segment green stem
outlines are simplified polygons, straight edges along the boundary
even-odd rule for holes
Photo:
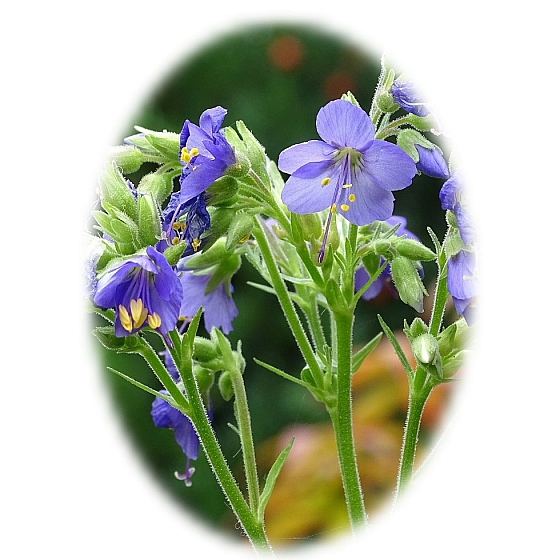
[[[315,381],[318,387],[322,387],[322,372],[312,348],[298,316],[288,292],[287,288],[279,272],[262,227],[259,221],[255,219],[255,226],[253,230],[253,235],[258,244],[270,277],[270,281],[275,291],[281,307],[302,355],[309,367]]]
[[[431,391],[431,387],[417,394],[411,389],[409,395],[409,402],[403,438],[403,443],[397,479],[397,485],[395,490],[394,499],[396,501],[403,489],[412,478],[414,461],[419,432],[422,413],[428,397]]]
[[[181,374],[192,413],[191,420],[194,425],[209,463],[223,491],[248,538],[257,552],[271,553],[272,551],[262,523],[253,512],[247,503],[234,478],[225,459],[210,423],[192,370],[192,360],[180,360],[180,343],[177,331],[172,331],[170,335],[174,345],[170,350],[177,365],[180,365]]]
[[[337,445],[338,455],[342,479],[351,526],[353,531],[365,525],[367,519],[359,475],[352,426],[351,388],[352,366],[352,337],[353,315],[338,313],[335,319],[336,327],[337,369],[337,402],[336,409],[330,411]]]
[[[247,483],[250,507],[254,515],[257,517],[260,503],[260,492],[254,447],[252,435],[250,416],[246,394],[242,376],[240,370],[236,369],[229,371],[235,396],[235,409],[242,449],[244,465]]]

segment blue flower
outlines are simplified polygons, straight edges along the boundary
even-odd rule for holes
[[[398,293],[393,284],[389,266],[387,266],[364,293],[361,297],[365,300],[369,300],[373,299],[379,295],[384,286],[387,286],[394,295],[398,298]],[[391,228],[398,224],[400,224],[395,233],[396,236],[405,236],[408,238],[419,241],[418,237],[407,229],[406,230],[407,221],[404,217],[395,215],[384,221]],[[364,267],[361,267],[356,270],[355,277],[355,292],[359,291],[369,280],[370,276]],[[380,260],[380,265],[384,264],[385,260],[382,256]],[[419,270],[420,277],[423,277],[423,269]]]
[[[365,225],[377,220],[385,220],[392,215],[394,198],[391,191],[403,189],[410,185],[416,173],[416,167],[412,159],[399,147],[391,143],[374,139],[375,130],[369,116],[360,108],[345,100],[336,100],[329,103],[319,111],[316,124],[318,133],[322,140],[313,140],[287,148],[279,156],[278,166],[282,171],[291,174],[282,192],[282,199],[290,211],[300,214],[315,213],[329,208],[330,212],[325,230],[324,246],[332,215],[338,211],[350,222],[357,225]]]
[[[396,103],[403,109],[408,112],[421,117],[427,116],[430,112],[426,105],[416,91],[413,85],[409,82],[394,81],[390,89],[390,93]]]
[[[459,172],[455,170],[441,188],[439,197],[443,209],[453,212],[461,240],[465,247],[449,258],[448,265],[447,285],[449,293],[452,297],[457,314],[464,317],[469,325],[474,321],[474,300],[479,290],[479,283],[476,273],[476,257],[473,244],[475,240],[474,229],[468,214],[465,210],[464,200],[465,196],[463,182]]]
[[[165,335],[177,325],[182,297],[182,288],[180,280],[163,255],[151,247],[147,247],[146,254],[137,254],[120,261],[103,272],[98,280],[92,302],[98,307],[104,309],[115,308],[115,336],[121,337],[130,335],[147,326]]]
[[[180,137],[179,160],[183,166],[180,182],[181,187],[180,194],[180,202],[185,202],[197,196],[210,186],[213,182],[222,176],[227,168],[236,161],[233,149],[220,131],[220,127],[227,112],[224,108],[218,106],[202,112],[198,126],[189,121],[185,121]]]
[[[449,179],[449,172],[447,164],[440,150],[434,146],[432,149],[426,148],[416,144],[416,149],[418,153],[419,159],[416,166],[419,171],[424,174],[434,178],[445,179]]]
[[[159,243],[157,248],[161,251],[165,250],[167,245],[175,245],[184,239],[187,243],[187,247],[181,256],[185,257],[193,254],[202,248],[204,242],[201,238],[202,234],[210,228],[210,216],[207,210],[203,193],[185,202],[180,202],[180,192],[173,193],[166,207],[162,213],[162,228],[165,233],[166,239]]]
[[[237,316],[238,311],[231,295],[234,286],[222,282],[214,289],[207,293],[208,284],[213,275],[197,274],[187,270],[181,278],[183,290],[183,300],[180,311],[181,316],[187,317],[195,315],[199,308],[203,308],[205,330],[209,333],[213,327],[220,329],[225,335],[232,331],[232,321]]]
[[[189,487],[192,483],[191,479],[196,469],[190,466],[190,461],[197,460],[199,453],[199,438],[190,419],[162,398],[156,397],[152,404],[151,414],[155,426],[161,428],[169,428],[173,430],[176,442],[180,447],[186,458],[186,465],[184,473],[175,473],[176,478],[185,481],[185,485]],[[165,363],[168,370],[173,379],[177,382],[179,381],[179,374],[175,365],[168,351],[165,351]],[[209,407],[208,415],[211,421],[211,407]],[[159,391],[163,394],[168,395],[167,391]]]
[[[462,178],[458,171],[454,170],[449,178],[442,186],[439,196],[443,210],[449,210],[455,214],[458,229],[462,240],[466,246],[474,242],[474,229],[468,214],[465,210],[464,203],[465,196]]]
[[[457,314],[464,317],[470,326],[474,321],[474,300],[479,290],[478,280],[476,276],[476,256],[472,251],[460,250],[457,254],[451,257],[448,262],[447,286],[449,293],[452,297]]]

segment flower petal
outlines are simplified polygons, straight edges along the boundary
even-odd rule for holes
[[[278,159],[278,168],[283,172],[291,174],[305,165],[314,162],[331,161],[335,150],[332,146],[324,142],[317,140],[312,140],[307,142],[302,143],[289,147],[281,152]]]
[[[347,147],[351,147],[359,151],[365,150],[373,140],[375,134],[375,130],[371,120],[365,111],[346,100],[339,99],[339,100],[332,101],[319,110],[317,117],[317,130],[320,136],[324,141],[333,146],[338,148]]]
[[[372,144],[362,155],[363,160],[365,167],[364,172],[369,174],[374,184],[379,188],[389,191],[404,189],[412,183],[412,180],[416,174],[416,166],[412,158],[397,145],[385,141],[375,140]]]
[[[320,177],[300,177],[293,175],[288,179],[282,191],[281,198],[291,212],[302,214],[318,212],[330,207],[332,202],[338,178],[336,172],[327,186],[323,186]]]
[[[354,178],[352,188],[346,189],[342,189],[337,207],[340,214],[350,222],[357,225],[366,225],[371,223],[376,220],[385,221],[393,214],[394,201],[394,197],[391,192],[377,187],[370,178],[364,173],[359,173]]]

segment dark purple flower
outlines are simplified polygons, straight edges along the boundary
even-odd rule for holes
[[[180,194],[181,203],[192,199],[200,194],[216,180],[222,176],[227,168],[236,162],[233,150],[220,131],[220,127],[227,112],[224,108],[218,106],[202,112],[198,126],[187,120],[184,124],[180,137],[179,159],[183,167],[180,183],[181,187]]]
[[[216,327],[226,334],[232,331],[232,321],[237,316],[238,311],[231,295],[233,287],[230,283],[228,287],[223,281],[215,289],[207,293],[207,287],[212,275],[196,274],[188,270],[180,277],[183,288],[183,300],[180,311],[181,316],[187,317],[195,315],[199,308],[203,308],[205,330],[210,333],[212,327]]]
[[[130,335],[147,326],[165,335],[177,325],[182,297],[182,288],[180,280],[163,255],[151,247],[147,247],[146,254],[133,255],[117,263],[104,272],[98,280],[92,303],[103,309],[115,308],[115,336],[121,337]]]
[[[180,201],[180,193],[176,192],[172,195],[166,207],[162,213],[162,218],[163,222],[162,226],[166,239],[159,243],[157,248],[163,251],[169,245],[174,245],[184,240],[187,242],[187,247],[182,256],[185,257],[193,254],[202,248],[204,242],[201,238],[202,234],[210,228],[210,216],[207,210],[203,193],[182,203]]]
[[[387,266],[378,277],[364,293],[361,297],[365,300],[370,300],[378,296],[384,285],[388,286],[393,294],[398,298],[398,293],[393,284],[389,266]],[[403,236],[418,241],[420,239],[414,234],[406,229],[407,221],[404,217],[395,215],[384,221],[391,228],[398,224],[400,224],[395,233],[398,236]],[[355,274],[355,292],[359,291],[369,280],[370,276],[364,267],[360,267]],[[420,277],[423,277],[423,270],[419,270]],[[380,265],[384,263],[385,259],[381,258]]]
[[[282,171],[291,174],[282,192],[282,199],[290,211],[300,214],[315,213],[329,208],[330,212],[325,232],[326,239],[332,214],[339,211],[344,218],[357,225],[365,225],[377,220],[385,220],[392,215],[394,198],[391,191],[403,189],[410,185],[416,173],[415,163],[401,148],[388,142],[374,139],[375,130],[370,118],[362,109],[345,100],[334,100],[319,110],[316,123],[317,131],[322,140],[313,140],[292,146],[280,153],[278,165]]]
[[[418,153],[419,159],[416,165],[417,169],[422,173],[431,177],[436,178],[445,179],[449,178],[449,172],[447,164],[440,150],[435,147],[429,149],[419,145],[415,145],[416,149]]]
[[[413,85],[409,82],[394,81],[390,89],[390,93],[396,103],[403,109],[408,112],[421,117],[427,116],[430,112],[426,105],[416,91]]]
[[[476,265],[476,258],[474,253],[469,251],[462,250],[448,260],[448,267],[447,284],[448,290],[453,300],[456,311],[459,316],[463,316],[469,325],[474,321],[474,300],[479,290],[479,286],[475,271]]]

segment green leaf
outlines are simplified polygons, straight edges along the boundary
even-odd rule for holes
[[[380,333],[370,341],[353,355],[352,360],[352,372],[354,375],[359,368],[368,354],[376,348],[380,341],[384,333]]]
[[[391,343],[405,371],[410,382],[412,382],[414,375],[414,371],[412,367],[408,361],[402,349],[395,336],[391,330],[378,313],[378,319],[381,326],[384,332]]]
[[[181,410],[181,409],[176,402],[171,396],[163,394],[152,388],[148,386],[143,384],[121,372],[111,367],[107,367],[108,370],[118,375],[133,385],[154,396],[158,397],[167,402],[176,409]]]
[[[262,367],[280,376],[304,387],[308,388],[307,383],[273,366],[261,361],[256,358],[252,358],[256,363]]]
[[[265,485],[261,494],[259,502],[258,515],[258,519],[262,522],[264,519],[264,512],[275,485],[277,479],[284,464],[293,445],[295,438],[292,439],[286,448],[280,453],[270,470],[266,478]]]

